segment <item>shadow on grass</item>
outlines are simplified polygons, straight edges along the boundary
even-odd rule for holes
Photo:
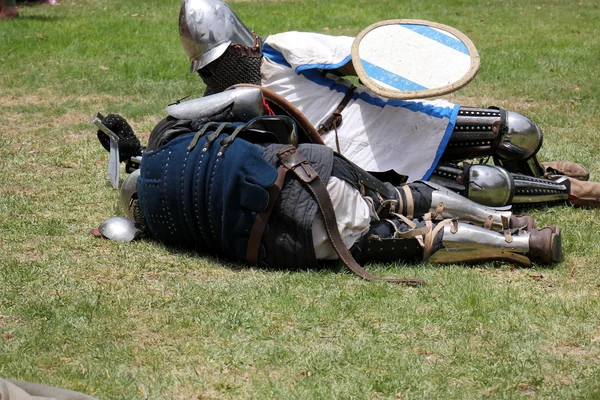
[[[336,261],[326,261],[321,263],[318,267],[312,268],[302,268],[296,269],[271,267],[264,264],[248,265],[240,262],[236,262],[217,255],[204,252],[200,249],[196,249],[187,247],[181,247],[164,244],[165,243],[156,242],[169,253],[173,255],[178,255],[192,257],[200,257],[210,262],[217,263],[223,267],[233,271],[243,271],[250,268],[266,271],[277,271],[300,272],[313,271],[317,272],[326,271],[330,271],[333,273],[340,272],[346,268],[340,263]]]
[[[440,264],[413,259],[414,260],[396,260],[388,263],[368,262],[360,262],[361,266],[371,272],[375,270],[380,271],[382,276],[390,277],[419,269],[426,273],[459,267],[467,269],[499,270],[508,266],[513,270],[530,271],[537,274],[554,270],[558,264],[554,265],[542,265],[533,263],[531,267],[521,266],[505,261],[493,261],[466,263]],[[198,257],[219,265],[231,271],[238,272],[244,271],[250,268],[267,272],[285,271],[290,273],[315,272],[329,272],[333,275],[350,270],[338,260],[321,261],[318,266],[310,268],[300,268],[296,269],[271,267],[263,264],[248,265],[230,260],[226,258],[204,252],[199,249],[172,246],[157,242],[161,247],[171,254],[189,257]]]

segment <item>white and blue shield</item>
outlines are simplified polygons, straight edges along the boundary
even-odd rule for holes
[[[458,90],[472,80],[478,72],[480,61],[476,48],[468,37],[454,28],[434,22],[419,20],[391,20],[377,23],[368,27],[357,36],[352,46],[352,58],[354,67],[363,84],[372,91],[384,97],[398,99],[412,99],[438,96]]]

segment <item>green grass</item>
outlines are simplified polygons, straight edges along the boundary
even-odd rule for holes
[[[105,179],[107,154],[99,145],[90,121],[95,111],[124,114],[144,139],[164,114],[162,109],[175,99],[203,93],[201,81],[189,71],[177,34],[178,1],[63,0],[59,8],[24,4],[19,18],[0,25],[0,376],[71,388],[106,399],[319,398],[503,398],[600,399],[600,212],[563,206],[530,210],[541,224],[559,224],[564,230],[565,261],[554,268],[514,269],[502,262],[474,267],[423,265],[376,265],[369,269],[385,276],[421,277],[430,283],[423,288],[403,288],[383,283],[367,283],[340,269],[291,272],[247,268],[145,242],[122,244],[95,240],[88,231],[119,210],[118,196]],[[457,27],[474,39],[482,57],[482,68],[475,82],[449,98],[470,106],[496,105],[525,113],[541,124],[546,134],[541,159],[566,159],[583,163],[592,169],[592,179],[599,180],[600,70],[600,7],[593,1],[353,1],[308,1],[239,2],[231,5],[249,26],[262,36],[290,29],[350,35],[379,20],[402,17],[433,20]]]

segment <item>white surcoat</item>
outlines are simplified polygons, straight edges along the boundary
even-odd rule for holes
[[[354,92],[350,101],[342,112],[343,123],[336,129],[341,153],[365,170],[379,172],[393,170],[408,177],[410,181],[428,178],[437,164],[448,142],[455,124],[459,106],[443,100],[428,101],[424,100],[406,101],[385,99],[361,86]],[[352,37],[327,35],[303,32],[286,32],[270,36],[264,41],[263,50],[264,58],[261,69],[262,85],[281,95],[298,108],[317,129],[335,111],[349,89],[351,81],[328,72],[342,66],[351,61]],[[333,130],[321,136],[327,145],[337,151],[336,134]]]

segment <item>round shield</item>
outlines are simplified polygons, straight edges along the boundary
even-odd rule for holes
[[[352,48],[352,60],[355,71],[363,84],[372,91],[384,97],[395,99],[411,99],[433,97],[453,92],[464,86],[474,78],[478,71],[480,63],[480,57],[472,41],[463,33],[452,27],[430,21],[406,19],[381,21],[366,28],[355,38]]]

